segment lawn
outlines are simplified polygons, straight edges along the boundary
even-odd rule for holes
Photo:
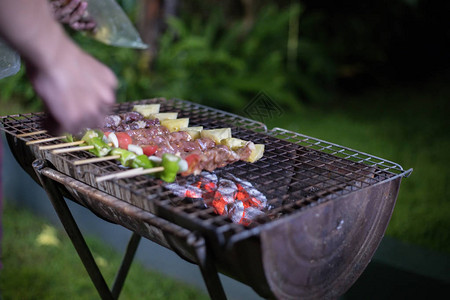
[[[325,107],[315,108],[311,107],[305,108],[299,115],[284,114],[279,118],[268,121],[269,128],[275,126],[282,127],[314,137],[345,146],[399,163],[405,169],[413,168],[414,170],[410,177],[402,180],[399,196],[386,234],[406,242],[415,244],[450,254],[450,161],[448,155],[450,151],[450,123],[449,119],[450,105],[450,89],[447,78],[437,78],[425,83],[388,87],[357,94],[341,94],[335,104]]]
[[[0,296],[6,299],[99,299],[98,295],[73,246],[64,232],[55,228],[45,220],[37,217],[27,210],[19,209],[10,205],[6,202],[3,217],[4,232],[2,260],[4,267],[0,274]],[[206,295],[191,287],[146,269],[135,261],[132,265],[122,291],[120,299],[208,299]],[[86,237],[87,242],[108,284],[112,285],[113,280],[121,261],[122,255],[115,252],[97,239],[90,237]]]

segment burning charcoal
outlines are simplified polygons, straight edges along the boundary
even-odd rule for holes
[[[245,212],[244,205],[241,201],[237,201],[228,206],[228,217],[235,223],[241,223],[242,218],[243,219]]]
[[[203,199],[202,190],[199,188],[195,186],[189,185],[182,186],[177,184],[177,183],[166,184],[166,188],[170,189],[176,196],[182,197],[181,201],[177,202],[177,204],[189,204],[200,203],[202,207],[207,207]]]
[[[248,195],[259,200],[260,202],[259,207],[264,208],[267,206],[267,199],[264,194],[259,191],[258,189],[254,188],[252,184],[249,182],[236,177],[230,174],[234,181],[238,183],[242,186],[243,190],[245,190]]]
[[[200,173],[200,176],[211,182],[217,183],[218,179],[217,175],[213,173],[203,171],[203,172]]]
[[[226,201],[219,192],[216,192],[214,197],[210,203],[211,203],[214,208],[216,213],[222,215],[227,214],[228,212],[228,205],[231,203],[226,202]]]
[[[235,223],[239,223],[247,226],[259,215],[264,214],[263,209],[267,209],[267,199],[263,194],[253,187],[251,183],[242,180],[231,175],[227,178],[219,177],[216,174],[204,171],[198,176],[194,176],[190,178],[183,184],[176,183],[166,184],[165,187],[169,189],[176,195],[185,198],[187,202],[183,201],[181,203],[195,203],[197,199],[202,202],[204,206],[213,207],[215,212],[220,215],[226,215]]]
[[[264,194],[263,194],[258,190],[252,187],[251,188],[247,188],[247,190],[251,197],[258,199],[260,202],[260,207],[263,208],[267,206],[267,199]]]
[[[235,194],[237,190],[237,187],[235,183],[230,180],[225,179],[221,179],[219,182],[217,190],[222,196],[227,203],[231,203],[235,201]]]
[[[264,212],[256,208],[252,207],[249,207],[245,209],[245,214],[241,222],[242,224],[247,225],[253,222],[258,216],[263,215],[264,215]]]
[[[176,183],[170,183],[172,184],[167,184],[165,187],[169,189],[177,196],[181,197],[198,198],[202,198],[202,190],[194,186],[190,185],[185,186],[181,186]]]

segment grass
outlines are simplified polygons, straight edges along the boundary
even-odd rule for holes
[[[399,196],[387,231],[388,235],[409,243],[415,244],[450,254],[450,160],[448,156],[450,152],[450,123],[449,119],[450,107],[450,89],[444,79],[437,79],[427,83],[384,88],[351,95],[341,95],[334,105],[318,108],[307,108],[298,115],[285,114],[267,123],[269,128],[276,126],[299,132],[317,138],[332,142],[396,162],[406,169],[415,169],[410,177],[402,180]]]
[[[2,243],[3,247],[3,269],[0,274],[0,288],[2,299],[73,299],[75,294],[77,299],[99,299],[98,294],[87,274],[72,244],[64,232],[53,227],[44,220],[35,216],[31,212],[11,206],[6,203],[3,216],[4,239]],[[191,287],[148,270],[134,261],[121,293],[121,299],[209,299],[204,294]],[[122,258],[122,254],[118,254],[98,240],[88,236],[86,240],[103,275],[108,284],[111,285]]]

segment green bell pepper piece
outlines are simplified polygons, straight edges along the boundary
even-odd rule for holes
[[[144,155],[138,155],[133,161],[131,165],[133,168],[137,168],[141,167],[145,169],[153,168],[155,166],[153,162],[149,160],[148,156]]]
[[[98,129],[94,129],[94,132],[96,132],[99,138],[102,139],[103,139],[104,133],[102,130]]]
[[[165,169],[161,172],[160,177],[161,179],[167,182],[171,182],[175,181],[179,167],[179,163],[180,157],[177,156],[172,154],[166,153],[162,155],[162,165]]]
[[[105,156],[112,150],[111,146],[110,146],[104,142],[102,140],[100,137],[94,137],[89,140],[89,145],[91,145],[95,147],[93,148],[88,151],[99,157],[101,157]]]
[[[136,154],[130,151],[124,149],[118,148],[113,148],[111,151],[111,155],[120,155],[120,159],[119,159],[122,165],[127,167],[131,167],[133,162],[136,157]]]
[[[99,137],[98,133],[96,131],[92,130],[87,130],[81,139],[82,140],[86,142],[88,144],[90,144],[90,140],[95,137]]]
[[[72,134],[68,133],[64,134],[65,136],[66,137],[62,140],[65,142],[74,142],[74,138]]]

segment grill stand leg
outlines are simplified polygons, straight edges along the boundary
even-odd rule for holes
[[[112,291],[110,290],[99,269],[88,246],[85,241],[81,232],[69,208],[62,195],[58,190],[54,181],[41,174],[41,170],[46,166],[44,160],[37,160],[33,162],[33,167],[57,214],[65,230],[72,242],[82,262],[101,298],[104,299],[117,299],[119,295],[138,246],[141,237],[137,234],[133,233],[128,245],[126,252],[119,270],[116,276]]]
[[[133,233],[128,244],[126,252],[119,270],[114,281],[112,292],[114,299],[118,299],[119,295],[121,291],[127,275],[135,254],[141,239],[141,236],[134,232]]]
[[[192,234],[188,239],[188,243],[194,248],[200,270],[208,291],[210,298],[216,300],[226,300],[227,298],[223,286],[221,282],[213,259],[204,239],[202,237]]]

